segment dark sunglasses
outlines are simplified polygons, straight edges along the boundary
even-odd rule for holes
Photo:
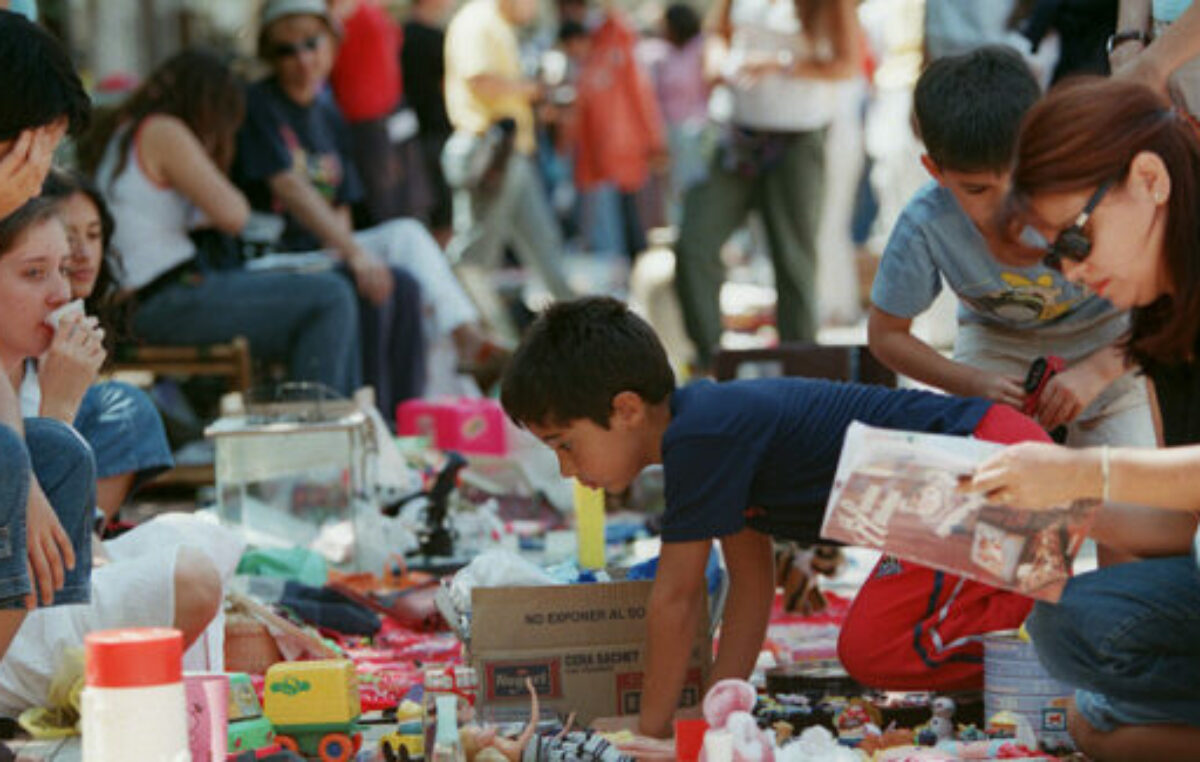
[[[270,51],[271,57],[275,59],[281,59],[300,55],[304,51],[315,51],[319,46],[322,40],[322,35],[314,35],[295,43],[279,43],[271,46]]]
[[[1061,232],[1049,246],[1043,258],[1043,265],[1061,272],[1063,259],[1068,259],[1076,263],[1083,262],[1091,253],[1092,243],[1083,230],[1095,209],[1115,182],[1108,179],[1098,187],[1072,225]]]

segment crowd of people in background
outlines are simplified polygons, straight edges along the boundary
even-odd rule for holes
[[[100,626],[162,624],[180,628],[200,667],[232,561],[220,532],[157,523],[134,531],[121,545],[92,544],[134,491],[173,463],[162,422],[142,390],[100,378],[118,344],[206,346],[245,336],[261,369],[348,395],[368,383],[386,420],[402,400],[429,394],[492,392],[530,307],[595,290],[597,280],[573,277],[580,259],[627,271],[647,248],[652,227],[672,230],[673,287],[691,352],[671,360],[684,375],[707,375],[729,325],[721,291],[729,279],[730,240],[767,265],[775,341],[815,342],[822,325],[865,318],[870,350],[894,371],[947,393],[1027,410],[1035,436],[963,425],[963,432],[1010,443],[1062,429],[1062,447],[1042,441],[1009,448],[979,469],[973,486],[1006,503],[1041,508],[1078,496],[1106,502],[1095,529],[1102,569],[1071,581],[1060,604],[1035,606],[1029,627],[1049,671],[1079,689],[1070,720],[1077,743],[1100,759],[1194,759],[1200,727],[1196,488],[1189,479],[1200,460],[1200,375],[1195,366],[1200,316],[1200,131],[1200,6],[1178,1],[714,0],[704,8],[680,1],[651,13],[563,0],[547,25],[536,0],[413,0],[402,25],[379,0],[265,0],[258,11],[253,55],[190,48],[168,57],[115,104],[95,112],[64,46],[23,14],[0,9],[0,542],[0,710],[37,703],[50,680],[48,650]],[[887,632],[906,642],[929,587],[949,594],[938,615],[965,628],[1020,625],[1030,602],[884,559],[850,617],[869,641],[842,644],[848,669],[875,686],[970,685],[978,665],[948,675],[927,661],[899,660],[886,675]],[[918,335],[915,325],[947,290],[961,300],[952,358]],[[1052,353],[1067,363],[1030,407],[1022,383],[1030,362]],[[863,301],[854,256],[868,266]],[[521,270],[516,293],[501,269]]]

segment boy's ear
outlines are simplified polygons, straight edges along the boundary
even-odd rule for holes
[[[613,398],[610,428],[621,426],[629,427],[639,423],[645,418],[645,400],[637,393],[630,391],[621,391]]]
[[[940,168],[934,160],[926,153],[921,153],[920,160],[922,165],[932,177],[940,185],[945,185],[945,180]]]

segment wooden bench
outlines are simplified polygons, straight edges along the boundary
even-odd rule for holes
[[[125,344],[116,346],[111,371],[115,373],[132,372],[148,373],[153,376],[207,376],[225,378],[230,390],[247,394],[253,385],[253,372],[249,343],[244,337],[238,336],[227,343],[196,346],[162,346]],[[160,476],[151,483],[158,486],[196,487],[214,484],[215,476],[213,464],[198,465],[178,465]]]

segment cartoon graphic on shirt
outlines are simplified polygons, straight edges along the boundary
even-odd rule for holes
[[[1056,284],[1053,275],[1046,273],[1032,280],[1018,273],[1002,272],[999,276],[1007,288],[976,296],[961,295],[962,300],[977,312],[990,315],[1004,321],[1013,323],[1050,322],[1069,312],[1090,295],[1085,289],[1081,288],[1079,292],[1063,299],[1063,287]]]
[[[285,144],[292,158],[292,170],[308,178],[320,195],[332,204],[336,204],[337,191],[343,180],[343,168],[339,157],[335,152],[312,154],[306,151],[295,132],[287,125],[281,125],[280,130]]]

